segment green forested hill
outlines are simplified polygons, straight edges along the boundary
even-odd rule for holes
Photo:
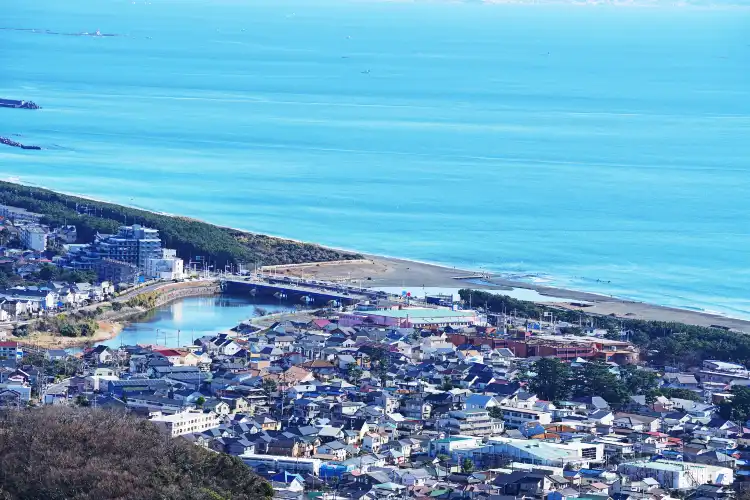
[[[52,225],[73,224],[77,227],[79,242],[91,242],[96,233],[113,233],[119,225],[139,223],[159,230],[165,246],[176,249],[180,257],[186,260],[201,255],[221,270],[226,264],[246,263],[251,266],[255,263],[267,265],[354,259],[362,256],[315,245],[234,230],[183,217],[169,216],[109,203],[99,202],[59,193],[45,189],[25,186],[0,181],[0,204],[18,207],[46,215],[44,221]]]

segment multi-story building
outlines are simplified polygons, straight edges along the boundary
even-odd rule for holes
[[[161,415],[153,417],[149,419],[157,425],[166,429],[172,437],[193,433],[197,433],[212,429],[219,427],[220,421],[218,415],[213,412],[200,412],[188,411],[169,415]]]
[[[488,410],[476,409],[471,410],[466,410],[450,411],[446,418],[440,419],[439,426],[441,429],[449,434],[464,435],[480,437],[485,437],[499,434],[503,432],[504,426],[502,421],[490,417]]]
[[[6,341],[2,341],[0,344],[0,359],[19,359],[22,357],[23,353],[20,346],[17,342]]]
[[[30,224],[19,228],[19,237],[22,244],[25,248],[39,252],[46,251],[49,236],[49,232],[44,228],[38,225]]]
[[[572,442],[566,443],[550,443],[536,440],[516,439],[500,437],[489,439],[486,445],[480,449],[472,450],[470,458],[488,455],[495,455],[504,459],[510,461],[557,467],[573,466],[587,468],[593,463],[602,463],[604,459],[604,445],[600,443]]]
[[[696,488],[703,484],[726,485],[732,485],[734,478],[734,471],[729,468],[702,464],[664,460],[654,460],[650,461],[639,461],[623,463],[618,466],[618,472],[633,480],[641,480],[645,478],[654,478],[663,488],[683,490]]]
[[[99,280],[117,284],[122,283],[133,283],[139,274],[138,268],[136,265],[111,259],[103,259],[99,261],[94,269],[97,271]]]
[[[146,263],[145,275],[150,278],[155,278],[171,280],[182,279],[184,275],[183,266],[183,260],[176,256],[176,251],[172,249],[162,249],[162,255],[158,258],[149,258]]]
[[[93,243],[87,248],[76,253],[68,265],[73,269],[98,271],[99,279],[116,283],[131,282],[138,273],[145,273],[149,259],[160,259],[164,255],[157,230],[144,227],[136,224],[132,226],[121,226],[117,234],[111,235],[97,234]]]
[[[552,417],[550,413],[529,409],[525,409],[516,407],[504,406],[500,406],[505,424],[509,428],[518,429],[529,424],[535,424],[544,425],[552,422]]]
[[[93,245],[95,252],[102,258],[107,258],[135,265],[141,270],[145,270],[148,259],[159,259],[162,255],[161,241],[159,237],[158,230],[144,227],[137,224],[130,226],[121,226],[115,235],[98,235]]]
[[[42,214],[27,211],[26,209],[4,205],[0,205],[0,217],[9,219],[16,223],[21,222],[39,222],[43,216]]]

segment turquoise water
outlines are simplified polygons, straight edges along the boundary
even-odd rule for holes
[[[494,270],[559,285],[682,307],[699,308],[750,317],[750,232],[750,8],[738,7],[511,5],[441,2],[173,0],[169,1],[5,0],[1,27],[122,34],[117,37],[68,36],[0,30],[0,96],[33,99],[45,108],[39,112],[0,110],[0,135],[21,134],[24,142],[48,147],[42,153],[0,148],[0,176],[170,213],[184,214],[231,226],[347,248],[452,265]]]
[[[248,300],[236,297],[220,296],[222,297],[195,297],[183,299],[151,311],[145,316],[127,324],[123,330],[117,337],[101,343],[118,348],[121,345],[154,344],[178,347],[191,344],[195,338],[224,332],[236,326],[241,322],[257,315],[256,305]],[[257,305],[269,313],[289,309],[276,305]]]

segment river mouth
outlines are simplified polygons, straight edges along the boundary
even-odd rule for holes
[[[205,335],[212,335],[229,330],[245,320],[259,316],[263,313],[271,313],[291,310],[292,306],[265,301],[255,300],[250,297],[242,297],[223,295],[206,297],[187,297],[156,308],[130,321],[116,337],[99,343],[112,347],[119,347],[123,345],[154,344],[176,347],[192,344],[194,340]]]

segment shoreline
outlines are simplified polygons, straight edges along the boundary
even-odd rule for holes
[[[367,255],[369,263],[359,261],[334,264],[315,264],[288,266],[276,266],[277,270],[291,276],[310,277],[327,280],[355,282],[365,288],[376,288],[399,287],[419,288],[423,287],[453,289],[467,288],[500,292],[518,289],[531,290],[546,297],[561,299],[543,303],[548,306],[577,310],[596,315],[605,316],[613,315],[620,318],[683,323],[700,326],[717,326],[750,333],[750,320],[629,300],[589,292],[566,289],[552,286],[515,281],[492,276],[482,279],[483,283],[472,283],[470,277],[485,273],[396,258]],[[580,302],[588,303],[586,307],[580,307],[573,304]]]
[[[562,288],[548,285],[509,280],[484,271],[471,270],[398,257],[370,254],[352,249],[331,246],[283,236],[256,232],[244,229],[218,224],[188,216],[169,213],[54,189],[37,184],[23,182],[19,176],[5,178],[5,182],[44,189],[97,202],[113,204],[162,216],[191,219],[225,229],[253,235],[260,235],[297,243],[305,243],[343,252],[362,255],[366,261],[371,261],[380,271],[374,279],[366,280],[368,273],[373,274],[373,269],[360,259],[348,261],[325,262],[270,266],[278,270],[288,270],[291,275],[312,267],[319,269],[342,268],[343,277],[320,272],[321,279],[343,278],[363,281],[362,286],[367,288],[408,286],[413,287],[469,288],[480,290],[498,290],[523,289],[535,291],[541,295],[563,299],[560,303],[548,302],[547,305],[569,308],[600,315],[613,315],[627,319],[638,319],[684,323],[702,326],[715,325],[750,333],[750,320],[709,312],[662,305],[590,292]],[[488,273],[490,278],[481,278],[487,283],[479,284],[454,278],[459,275],[475,276]],[[579,309],[567,302],[583,301],[593,303],[588,307]]]
[[[137,290],[120,298],[120,302],[124,302],[128,298],[144,293],[155,292],[159,295],[152,308],[127,308],[120,311],[108,310],[96,319],[100,329],[91,337],[66,337],[48,332],[36,332],[26,337],[7,336],[9,340],[45,349],[59,349],[78,348],[88,345],[94,345],[117,338],[128,324],[155,309],[186,298],[202,296],[212,296],[216,294],[215,280],[194,283],[172,283],[162,284],[151,290]]]

